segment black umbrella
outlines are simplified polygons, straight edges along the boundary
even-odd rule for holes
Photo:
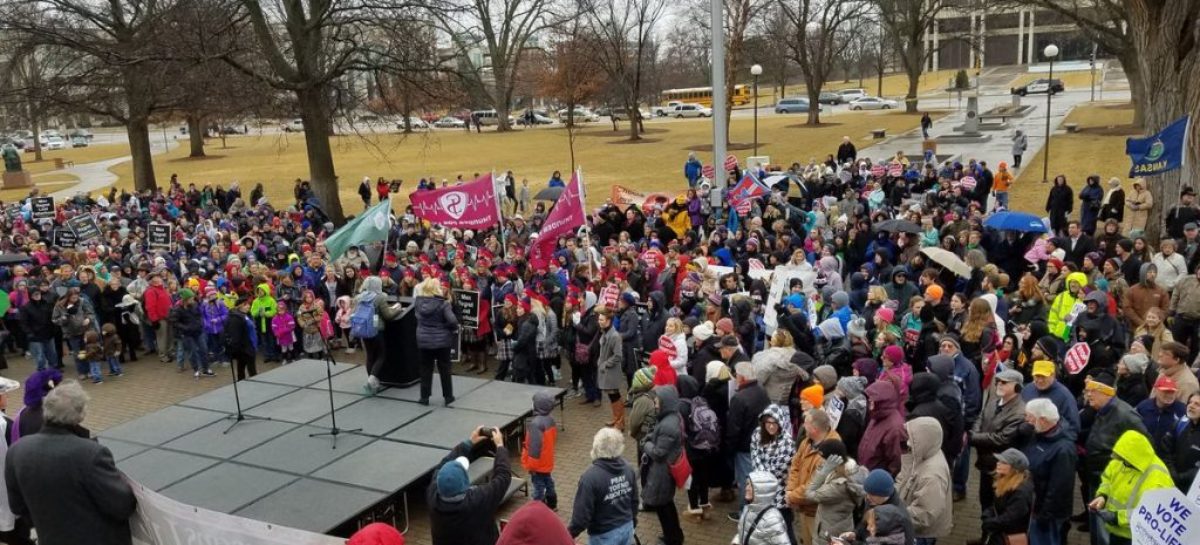
[[[536,194],[533,200],[550,201],[557,201],[557,200],[564,190],[564,187],[547,187]]]
[[[0,265],[7,265],[23,263],[32,261],[32,259],[29,255],[22,253],[17,253],[15,254],[0,254]]]
[[[880,222],[874,226],[874,230],[878,232],[900,232],[916,234],[921,234],[921,227],[915,223],[911,221],[900,219],[891,219]]]

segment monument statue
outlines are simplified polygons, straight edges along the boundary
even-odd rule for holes
[[[6,172],[22,172],[22,167],[20,155],[16,148],[11,146],[4,148],[2,153]]]

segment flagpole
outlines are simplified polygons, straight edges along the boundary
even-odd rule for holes
[[[496,172],[493,167],[491,174],[494,198],[498,214],[498,223],[497,228],[499,237],[501,244],[501,256],[502,260],[507,261],[507,248],[504,233],[504,215],[500,200],[500,195],[496,183]]]
[[[585,231],[587,244],[586,257],[588,262],[589,276],[594,283],[597,279],[591,252],[594,248],[590,228]],[[586,228],[586,210],[584,184],[582,178],[582,170],[581,166],[577,166],[575,174],[576,181],[579,191],[579,199],[584,218],[584,225]]]
[[[388,250],[388,243],[389,245],[392,226],[390,196],[384,200],[387,204],[388,228],[386,232],[382,251],[381,253],[377,272],[382,272],[382,269],[386,260],[386,254]],[[382,206],[383,202],[380,203]]]

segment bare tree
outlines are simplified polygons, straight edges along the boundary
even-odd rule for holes
[[[534,40],[539,33],[570,18],[552,12],[552,0],[451,0],[457,9],[431,9],[429,13],[449,36],[456,50],[463,68],[462,75],[469,85],[486,95],[498,115],[498,130],[507,131],[511,129],[508,118],[525,50],[534,46]],[[474,62],[472,52],[477,49],[483,49],[482,62]]]
[[[905,100],[907,113],[914,113],[918,111],[918,92],[921,75],[932,52],[924,46],[926,34],[931,28],[938,14],[952,2],[952,0],[871,0],[878,11],[880,22],[887,30],[908,80],[908,88]]]
[[[542,63],[545,69],[541,71],[539,88],[544,96],[554,99],[562,105],[567,113],[565,128],[567,133],[572,171],[575,167],[575,147],[578,121],[575,117],[579,105],[598,95],[604,86],[603,74],[593,53],[600,47],[598,38],[586,32],[581,21],[576,19],[563,25],[552,48],[552,54]]]
[[[650,49],[654,30],[665,11],[665,0],[607,0],[603,1],[583,0],[585,4],[581,10],[587,19],[590,32],[596,35],[598,47],[593,51],[598,64],[608,76],[630,120],[630,140],[639,140],[644,129],[640,108],[646,69],[651,60]]]
[[[734,90],[737,83],[746,72],[746,43],[751,31],[764,11],[775,3],[771,0],[724,0],[725,52],[725,82],[713,82],[713,85],[724,85],[726,89],[725,125],[728,139],[729,119],[731,115]],[[688,11],[691,31],[703,30],[706,36],[710,30],[709,2],[705,0],[696,0]]]
[[[864,10],[864,4],[858,0],[780,0],[781,12],[788,22],[790,30],[787,43],[791,58],[799,65],[805,80],[809,101],[807,125],[816,125],[820,124],[819,97],[821,90],[834,66],[834,60],[844,53],[854,36],[844,32],[846,26],[857,20]]]

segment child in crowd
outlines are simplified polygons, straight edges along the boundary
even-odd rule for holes
[[[118,359],[122,355],[123,345],[118,333],[116,326],[112,323],[104,323],[101,329],[101,333],[103,349],[103,356],[107,361],[109,369],[109,376],[114,377],[118,377],[123,375],[123,370]]]
[[[343,295],[336,300],[337,308],[335,319],[340,336],[343,341],[346,348],[344,353],[349,354],[355,353],[354,342],[361,342],[351,336],[350,331],[350,318],[353,312],[353,308],[351,302],[351,297]]]
[[[89,329],[84,335],[84,345],[82,349],[79,353],[79,363],[77,371],[79,372],[80,380],[85,380],[89,375],[93,384],[101,384],[103,380],[100,370],[101,362],[105,360],[104,355],[104,351],[99,332]]]
[[[292,315],[288,310],[288,304],[280,300],[277,312],[271,320],[271,328],[276,342],[279,347],[283,364],[289,363],[298,359],[295,352],[296,344],[296,337],[295,333],[296,325],[296,321]]]
[[[554,404],[553,396],[543,391],[533,394],[533,418],[527,430],[521,456],[522,466],[529,472],[533,487],[533,499],[544,503],[552,510],[557,510],[557,496],[552,475],[557,434],[557,426],[551,414]]]

